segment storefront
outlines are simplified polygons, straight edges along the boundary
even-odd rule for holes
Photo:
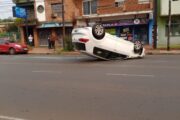
[[[134,19],[125,19],[117,21],[113,21],[103,22],[104,27],[105,27],[107,32],[109,32],[109,33],[117,36],[122,38],[126,40],[133,41],[131,42],[138,40],[142,41],[145,44],[150,44],[151,46],[152,40],[152,33],[153,21],[146,18],[138,18]]]
[[[37,27],[38,33],[39,46],[48,46],[48,36],[53,34],[57,35],[58,40],[57,40],[58,42],[57,43],[62,47],[63,42],[62,39],[62,29],[63,31],[62,27],[62,23],[52,22],[48,22],[50,23],[44,23]],[[72,30],[72,25],[71,23],[67,23],[65,24],[66,30],[66,36],[70,35]]]

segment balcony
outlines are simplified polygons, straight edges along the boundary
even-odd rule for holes
[[[38,20],[35,18],[31,18],[26,21],[23,19],[21,19],[17,22],[15,23],[20,26],[25,26],[26,24],[29,25],[37,25],[38,24]]]
[[[31,3],[35,1],[33,0],[13,0],[13,3],[18,4],[27,3]]]
[[[13,1],[16,5],[17,6],[21,7],[26,9],[27,13],[27,18],[28,20],[35,19],[34,5],[34,1],[36,0],[13,0]]]
[[[24,6],[22,7],[29,6],[34,6],[34,0],[13,0],[13,3],[17,5],[18,6]]]

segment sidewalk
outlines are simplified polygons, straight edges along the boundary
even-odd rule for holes
[[[43,48],[44,47],[40,48],[42,47],[38,48],[34,48],[28,52],[30,53],[28,54],[46,54],[48,55],[53,54],[68,55],[80,55],[80,53],[75,51],[68,52],[62,51],[57,51],[53,49]],[[149,55],[180,55],[180,50],[169,50],[171,51],[156,49],[157,50],[153,49],[146,48],[146,54]]]
[[[32,54],[55,54],[55,50],[53,49],[44,48],[42,47],[43,48],[40,47],[38,48],[32,48],[32,50],[28,50],[30,51],[27,53]]]
[[[51,55],[55,54],[64,55],[80,55],[80,53],[75,51],[68,52],[64,51],[57,50],[45,48],[46,47],[41,47],[37,48],[33,48],[31,51],[30,49],[28,53],[31,54],[42,54]]]
[[[171,50],[169,51],[165,50],[161,50],[158,49],[154,50],[146,50],[146,54],[149,55],[180,55],[180,50]]]

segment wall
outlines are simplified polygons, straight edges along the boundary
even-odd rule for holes
[[[76,16],[80,13],[77,11],[79,11],[75,5],[75,0],[64,0],[64,5],[65,15],[64,13],[65,17],[65,21],[68,22],[73,22],[73,21],[75,17]],[[53,21],[60,22],[62,21],[62,17],[58,17],[54,19],[54,18],[51,17],[52,13],[51,6],[51,4],[56,3],[60,3],[63,1],[59,0],[46,0],[45,4],[46,8],[45,7],[46,11],[46,20],[49,22]]]
[[[97,13],[100,14],[105,14],[120,13],[124,12],[137,11],[148,10],[152,10],[153,5],[152,2],[145,4],[138,4],[138,0],[125,0],[125,4],[121,7],[117,7],[113,6],[115,5],[115,0],[98,0],[98,9]],[[79,9],[79,11],[78,15],[82,16],[83,15],[82,10],[83,12],[82,3],[83,0],[73,0],[76,2],[74,2],[77,9]]]
[[[161,6],[160,4],[161,12],[160,10],[161,16],[168,16],[168,13],[169,9],[168,11],[169,5],[169,0],[161,0]],[[175,1],[171,0],[172,2],[171,1],[172,6],[171,4],[172,8],[170,9],[172,10],[172,14],[175,15],[180,15],[180,0]]]
[[[158,26],[158,36],[157,47],[160,48],[166,48],[167,46],[167,36],[165,34],[166,30],[166,26],[168,19],[168,17],[166,17],[160,16],[161,12],[159,11],[161,10],[160,7],[161,3],[160,0],[158,0],[158,19],[157,17],[158,23],[157,22]],[[170,39],[170,47],[173,48],[180,48],[180,36],[176,36],[176,37],[171,36]]]
[[[36,0],[35,3],[35,8],[36,18],[37,18],[39,22],[43,22],[47,20],[46,19],[45,12],[46,14],[45,8],[45,4],[44,0],[38,1]],[[44,7],[44,11],[43,12],[39,12],[38,9],[39,6],[43,6]]]

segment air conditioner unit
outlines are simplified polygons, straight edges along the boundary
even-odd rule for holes
[[[58,14],[56,13],[52,13],[51,16],[53,18],[57,18],[58,16]]]

